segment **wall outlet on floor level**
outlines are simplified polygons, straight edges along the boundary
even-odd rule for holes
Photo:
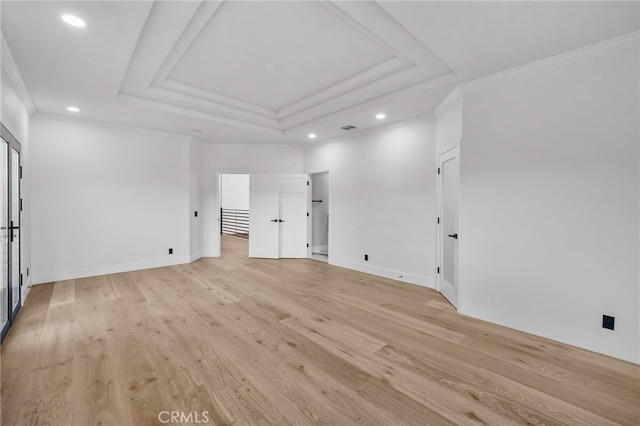
[[[168,252],[170,255],[173,254],[173,248],[169,248],[168,251]]]
[[[603,315],[602,320],[602,327],[606,329],[614,330],[615,321],[615,317],[606,315]]]
[[[368,254],[364,254],[364,260],[366,261],[370,260],[368,258]]]

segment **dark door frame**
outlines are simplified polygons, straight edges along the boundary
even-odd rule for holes
[[[8,320],[0,332],[0,343],[4,340],[16,319],[22,304],[22,294],[21,249],[22,241],[21,237],[22,215],[21,181],[22,177],[21,154],[21,144],[9,130],[5,127],[3,123],[0,123],[0,135],[3,140],[7,142],[7,171],[8,175],[7,184],[7,217],[11,225],[5,224],[8,229],[7,248],[7,257],[5,260],[7,264],[7,300],[0,303],[7,303]],[[16,308],[12,310],[13,294],[13,284],[12,280],[13,272],[13,263],[11,245],[13,231],[18,231],[18,272],[19,282],[17,286],[18,290],[18,302]],[[18,169],[16,175],[18,179],[18,206],[14,206],[18,211],[18,221],[17,225],[11,221],[13,212],[12,210],[13,188],[13,177],[14,173],[11,155],[13,148],[18,154]]]

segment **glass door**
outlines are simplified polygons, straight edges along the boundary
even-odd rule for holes
[[[20,245],[21,235],[20,229],[21,221],[21,214],[20,173],[20,155],[18,150],[11,146],[10,171],[10,191],[9,226],[9,275],[11,302],[11,312],[13,321],[21,305],[21,282],[20,255],[21,249]]]
[[[0,159],[0,218],[1,222],[0,245],[1,264],[0,271],[0,310],[1,332],[0,339],[4,340],[10,327],[15,320],[21,305],[21,287],[22,283],[21,266],[21,212],[22,208],[21,193],[20,145],[13,135],[3,126],[1,126]]]

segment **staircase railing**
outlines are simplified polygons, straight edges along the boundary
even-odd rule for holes
[[[231,235],[248,238],[249,234],[249,210],[233,209],[229,209],[221,208],[220,234]]]

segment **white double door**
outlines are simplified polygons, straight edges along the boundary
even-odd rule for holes
[[[250,174],[250,184],[249,257],[266,258],[307,258],[308,215],[308,201],[309,176],[305,174]]]

